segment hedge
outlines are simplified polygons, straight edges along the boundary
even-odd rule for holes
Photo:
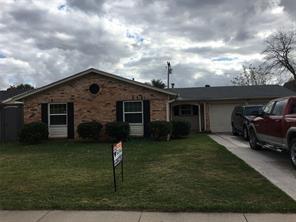
[[[168,140],[172,131],[172,124],[170,122],[164,121],[154,121],[150,122],[150,128],[149,126],[151,138],[155,140]]]
[[[100,136],[100,133],[103,126],[102,125],[102,124],[96,121],[91,121],[93,122],[88,122],[80,123],[78,126],[77,131],[80,138],[85,139],[95,140],[99,140]]]
[[[19,140],[21,143],[30,144],[36,144],[48,139],[48,126],[45,124],[41,122],[33,122],[31,123],[25,124],[19,133]]]
[[[106,133],[109,137],[117,141],[121,141],[119,140],[125,141],[128,139],[130,132],[130,128],[129,123],[125,122],[110,122],[112,123],[107,123],[105,127]]]

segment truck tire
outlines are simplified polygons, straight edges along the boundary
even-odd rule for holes
[[[245,125],[243,128],[243,137],[246,141],[247,140],[249,139],[249,135],[247,126]]]
[[[258,150],[262,149],[262,148],[259,144],[255,131],[251,128],[249,131],[249,140],[250,148],[254,150]]]
[[[290,144],[290,148],[289,153],[290,160],[292,164],[292,165],[296,170],[296,139],[293,139]]]

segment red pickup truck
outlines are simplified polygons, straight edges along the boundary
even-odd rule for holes
[[[292,164],[296,169],[296,96],[288,97],[276,99],[271,101],[263,107],[262,111],[259,113],[257,117],[252,120],[249,126],[249,138],[250,148],[255,149],[268,148],[278,150],[284,150],[289,152],[289,156]]]

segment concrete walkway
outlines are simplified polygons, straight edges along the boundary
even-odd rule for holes
[[[213,134],[209,136],[214,140],[228,149],[228,150],[237,156],[248,164],[265,177],[271,182],[282,190],[290,196],[296,201],[296,170],[293,169],[289,162],[287,153],[283,152],[282,153],[269,150],[262,150],[258,151],[250,149],[248,142],[239,137],[234,136],[227,134]]]
[[[0,211],[0,221],[3,222],[102,222],[153,222],[296,222],[296,214],[253,214],[231,213],[170,213],[148,212],[117,211]]]

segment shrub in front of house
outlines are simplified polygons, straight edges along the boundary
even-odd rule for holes
[[[78,126],[77,131],[80,138],[84,139],[95,140],[99,140],[100,136],[101,129],[103,128],[102,124],[96,121],[90,121],[92,122],[88,122],[80,123]]]
[[[111,138],[117,141],[121,141],[119,140],[125,141],[128,139],[130,132],[130,127],[128,123],[126,122],[109,122],[111,123],[107,123],[105,127],[106,134]]]
[[[179,138],[188,136],[190,133],[191,126],[190,122],[186,121],[178,120],[174,120],[176,121],[171,121],[172,127],[172,138]]]
[[[153,121],[151,122],[150,123],[150,134],[152,139],[157,140],[168,140],[171,134],[172,130],[172,124],[170,122],[164,121]]]
[[[33,122],[31,123],[25,124],[19,133],[19,140],[21,143],[30,144],[36,144],[48,139],[48,128],[46,124],[39,122]]]

